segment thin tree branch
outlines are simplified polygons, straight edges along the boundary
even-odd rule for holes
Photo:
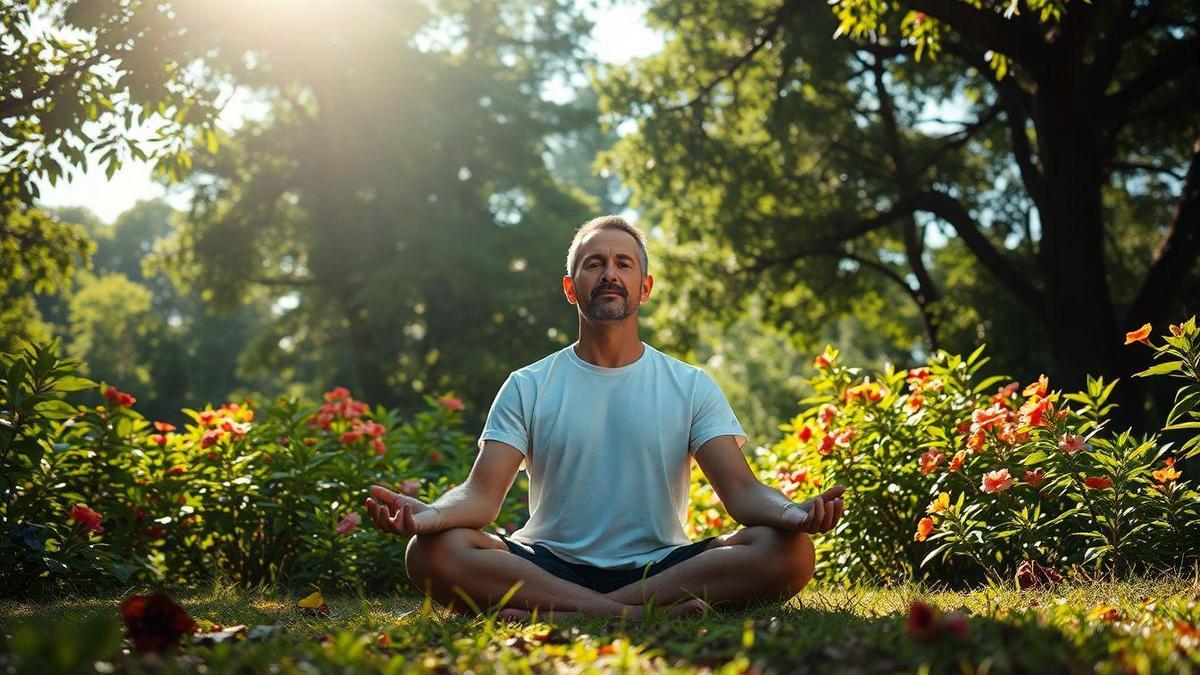
[[[996,12],[988,9],[978,9],[961,0],[909,0],[907,6],[916,11],[922,12],[949,25],[969,41],[1005,55],[1036,76],[1043,72],[1046,46],[1040,35],[1028,28],[1024,23],[1008,19]]]

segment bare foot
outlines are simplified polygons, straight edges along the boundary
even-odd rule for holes
[[[702,615],[706,609],[706,605],[701,599],[692,599],[681,603],[667,610],[666,615],[671,618],[679,618]]]

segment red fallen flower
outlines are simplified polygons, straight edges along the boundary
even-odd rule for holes
[[[919,601],[915,601],[910,604],[907,620],[906,629],[908,635],[921,639],[933,638],[936,634],[937,626],[938,610],[929,604]]]
[[[171,432],[176,430],[176,427],[173,425],[165,422],[155,421],[153,424],[155,430],[161,433],[166,433]]]
[[[1018,567],[1015,580],[1018,588],[1024,590],[1060,584],[1063,580],[1060,574],[1054,569],[1032,560],[1025,560]]]
[[[118,391],[115,387],[110,385],[104,392],[104,396],[110,408],[115,408],[132,406],[136,402],[136,398],[129,394]]]
[[[183,608],[162,592],[155,592],[148,596],[136,595],[129,598],[121,605],[120,612],[127,631],[127,637],[131,639],[138,652],[156,652],[177,647],[182,636],[196,632],[197,625]]]
[[[448,396],[444,396],[437,399],[438,404],[450,411],[462,411],[465,406],[460,398]]]
[[[1108,489],[1112,484],[1112,480],[1104,477],[1093,476],[1085,479],[1084,482],[1085,486],[1091,489]]]
[[[70,512],[70,519],[75,521],[81,525],[83,529],[80,535],[86,538],[88,533],[92,532],[101,533],[105,530],[101,524],[102,516],[97,512],[84,505],[75,505]]]

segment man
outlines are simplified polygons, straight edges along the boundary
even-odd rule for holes
[[[563,287],[568,302],[578,307],[579,337],[575,344],[511,374],[496,397],[479,441],[480,451],[467,480],[430,504],[373,485],[366,507],[374,524],[385,532],[413,536],[406,553],[406,570],[415,584],[448,608],[489,607],[517,585],[501,616],[522,619],[532,610],[637,616],[650,601],[676,615],[702,610],[704,601],[714,606],[737,607],[789,598],[812,578],[815,559],[810,534],[829,532],[843,515],[843,487],[837,486],[799,505],[758,481],[741,451],[747,438],[720,389],[704,371],[662,354],[639,340],[637,314],[653,288],[643,234],[618,216],[605,216],[581,225],[569,249]],[[694,457],[732,518],[745,527],[718,537],[691,543],[683,531],[689,492],[690,459]],[[527,467],[530,483],[530,521],[509,537],[482,531],[496,517],[520,467]]]

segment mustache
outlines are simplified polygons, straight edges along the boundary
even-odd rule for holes
[[[611,285],[606,286],[602,286],[595,288],[592,294],[592,298],[595,298],[602,294],[610,292],[615,293],[623,297],[627,295],[624,289],[619,286]]]

